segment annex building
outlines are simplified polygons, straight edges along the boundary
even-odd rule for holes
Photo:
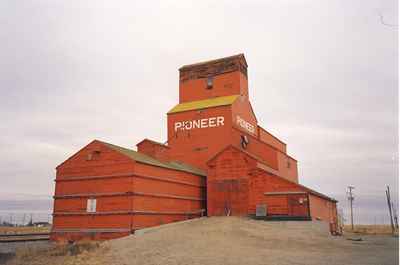
[[[260,126],[250,101],[247,74],[247,64],[243,54],[184,66],[179,69],[179,102],[167,112],[167,124],[168,138],[165,144],[146,139],[136,144],[137,151],[97,140],[91,142],[61,164],[56,169],[53,222],[51,236],[53,240],[106,239],[128,235],[139,229],[204,216],[216,216],[233,215],[237,216],[264,215],[266,219],[320,220],[329,224],[332,234],[337,230],[337,217],[336,200],[300,184],[298,178],[297,160],[287,154],[286,144]]]

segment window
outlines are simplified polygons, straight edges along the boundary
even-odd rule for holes
[[[213,85],[213,77],[209,76],[208,78],[207,76],[207,89],[212,89]]]
[[[100,154],[100,150],[95,150],[87,154],[86,160],[88,161],[97,160],[99,158]]]
[[[96,208],[97,200],[92,198],[91,198],[87,200],[87,212],[90,213],[94,213],[96,212]]]

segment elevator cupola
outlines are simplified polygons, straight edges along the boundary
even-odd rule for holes
[[[186,65],[179,69],[179,103],[194,101],[224,96],[235,95],[240,95],[248,100],[247,62],[243,54],[236,55],[209,61]]]

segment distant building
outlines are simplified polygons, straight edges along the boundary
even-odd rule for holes
[[[297,160],[287,154],[286,144],[259,125],[249,99],[247,65],[244,55],[240,55],[184,66],[179,69],[179,103],[167,113],[168,141],[164,144],[147,139],[138,143],[136,151],[96,140],[90,143],[57,167],[52,236],[53,240],[105,239],[125,236],[141,228],[202,216],[237,215],[265,215],[269,219],[304,220],[314,219],[328,222],[333,233],[337,228],[337,201],[298,183]]]

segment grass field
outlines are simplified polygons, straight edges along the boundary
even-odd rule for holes
[[[10,227],[0,226],[0,235],[5,234],[16,234],[35,233],[45,233],[50,232],[51,227]]]
[[[351,229],[351,225],[345,225],[344,228],[344,232],[351,233],[363,234],[368,235],[388,235],[392,234],[391,226],[389,225],[354,225],[354,230]],[[396,231],[397,233],[398,235],[398,231]]]

